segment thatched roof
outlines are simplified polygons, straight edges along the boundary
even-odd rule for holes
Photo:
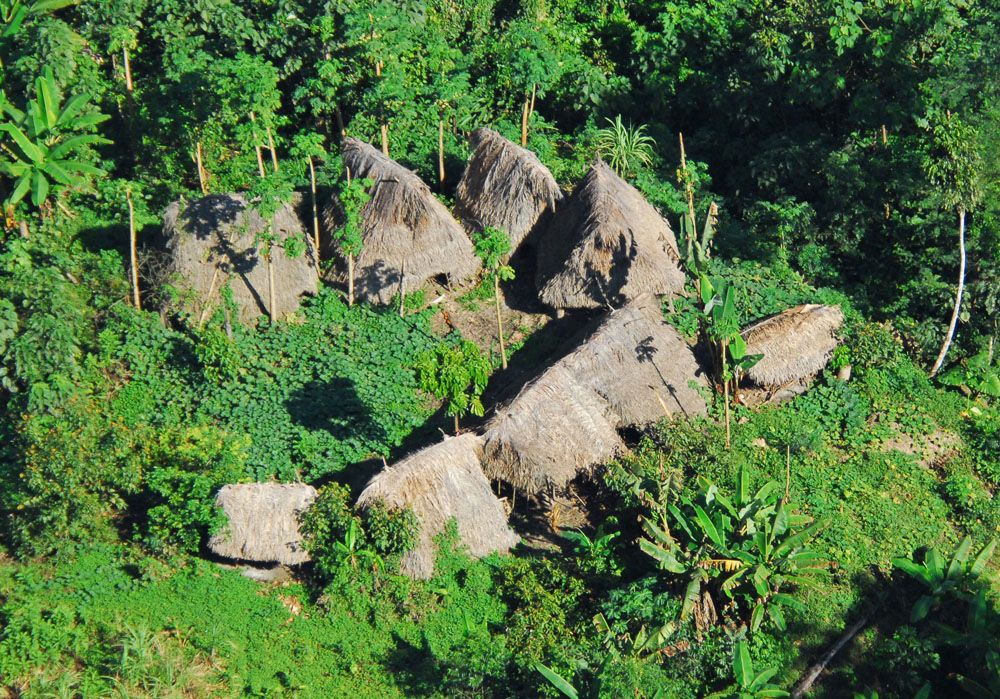
[[[534,153],[511,142],[492,129],[478,128],[472,135],[473,152],[456,191],[455,203],[456,215],[471,228],[495,227],[509,234],[512,252],[539,223],[544,214],[555,210],[563,195],[555,179]]]
[[[217,494],[216,503],[226,515],[228,523],[222,530],[210,538],[208,546],[213,553],[226,558],[257,562],[276,562],[287,565],[299,564],[310,560],[302,545],[299,530],[299,515],[312,504],[316,497],[316,489],[306,484],[253,483],[224,485]]]
[[[676,294],[683,290],[684,275],[679,265],[679,253],[674,235],[668,223],[643,196],[599,159],[570,198],[553,217],[547,234],[539,240],[538,281],[541,302],[555,309],[618,307],[643,293]]]
[[[484,469],[489,477],[503,479],[525,492],[537,492],[551,485],[560,489],[581,472],[608,461],[625,448],[617,430],[650,425],[669,414],[702,415],[707,411],[702,396],[688,385],[690,381],[706,386],[690,349],[677,332],[663,321],[656,299],[646,294],[626,307],[608,314],[594,332],[574,351],[543,372],[506,405],[499,407],[485,426]]]
[[[358,297],[372,302],[387,303],[399,292],[402,276],[407,291],[418,289],[430,278],[445,274],[451,282],[459,282],[475,274],[481,265],[464,230],[416,173],[402,166],[369,144],[349,137],[343,144],[343,160],[352,177],[373,179],[372,198],[363,210],[363,247],[356,260],[355,283]],[[329,203],[324,214],[328,227],[335,228],[340,217],[338,200]]]
[[[228,280],[231,285],[234,300],[240,309],[240,319],[247,323],[266,313],[269,296],[266,262],[258,252],[257,236],[270,225],[248,204],[242,194],[221,194],[207,196],[182,206],[181,201],[170,204],[164,214],[164,225],[172,283],[183,291],[193,292],[196,312],[221,303],[220,291]],[[288,258],[282,245],[273,246],[272,261],[275,283],[275,316],[279,318],[298,310],[301,294],[316,294],[318,286],[318,273],[312,236],[308,236],[292,202],[282,207],[273,218],[278,239],[298,238],[304,242],[306,253],[295,258]]]
[[[480,465],[482,438],[472,433],[466,433],[422,449],[380,472],[368,484],[358,500],[359,506],[367,506],[379,499],[391,508],[410,508],[419,521],[418,543],[414,550],[404,555],[401,564],[402,572],[416,578],[429,578],[433,574],[435,553],[434,537],[443,532],[448,521],[455,518],[460,538],[472,556],[481,557],[493,552],[506,552],[518,543],[519,538],[509,527],[503,506],[493,493]]]
[[[764,354],[763,358],[747,372],[747,377],[756,384],[770,387],[779,386],[808,377],[822,369],[826,364],[839,341],[836,334],[845,319],[839,307],[814,304],[807,304],[794,307],[750,326],[742,331],[749,354]]]

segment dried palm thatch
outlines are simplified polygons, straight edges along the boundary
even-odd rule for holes
[[[360,299],[386,304],[403,288],[404,292],[417,289],[429,279],[444,274],[450,282],[461,282],[478,272],[481,264],[465,231],[417,174],[396,162],[369,144],[349,137],[343,144],[343,160],[352,177],[372,179],[371,199],[363,210],[363,247],[356,260],[355,273],[356,292]],[[339,201],[329,202],[324,214],[328,228],[335,228],[340,217]]]
[[[260,562],[276,562],[286,565],[300,564],[309,561],[308,553],[302,547],[299,529],[299,515],[312,504],[316,497],[316,489],[306,484],[251,483],[247,484],[229,484],[221,487],[215,502],[226,515],[228,522],[224,529],[210,538],[208,548],[217,555],[238,560]]]
[[[497,499],[481,469],[482,438],[472,433],[466,433],[422,449],[379,473],[370,481],[358,500],[360,506],[368,506],[378,499],[391,508],[410,508],[420,523],[417,546],[401,560],[401,572],[416,578],[429,578],[433,574],[435,553],[434,537],[443,532],[450,518],[455,518],[461,541],[473,556],[480,557],[493,552],[506,552],[518,543],[519,538],[509,527],[502,503]]]
[[[220,292],[229,282],[242,321],[249,322],[268,312],[269,291],[267,266],[264,257],[259,253],[258,236],[270,226],[247,202],[242,194],[207,195],[182,207],[181,201],[170,204],[164,214],[164,229],[169,260],[168,277],[176,287],[193,295],[195,310],[201,309],[203,314],[221,302]],[[293,202],[280,208],[274,218],[274,229],[279,240],[297,238],[305,245],[305,254],[292,258],[287,255],[282,245],[274,245],[272,255],[273,275],[275,282],[275,317],[280,318],[298,309],[302,294],[316,294],[318,286],[318,271],[312,237],[306,233]]]
[[[488,476],[503,479],[524,492],[535,493],[549,487],[562,488],[579,473],[606,462],[625,448],[617,430],[629,427],[644,427],[670,414],[703,415],[706,410],[703,398],[688,382],[705,385],[691,351],[677,332],[663,321],[657,300],[646,294],[627,306],[608,315],[578,348],[546,370],[507,405],[499,408],[485,426],[485,470]]]
[[[508,405],[500,407],[484,427],[484,471],[489,478],[500,478],[524,492],[539,493],[551,487],[562,489],[579,474],[610,460],[626,448],[616,430],[616,421],[605,402],[591,389],[579,383],[571,372],[557,363],[530,383]]]
[[[742,331],[749,354],[764,354],[762,359],[747,372],[747,377],[753,382],[761,386],[776,387],[809,377],[824,367],[838,343],[836,333],[843,324],[844,316],[839,307],[814,304],[807,304],[794,307],[750,326]]]
[[[473,152],[456,191],[456,215],[471,228],[495,227],[506,232],[511,239],[511,250],[515,251],[520,244],[536,226],[542,225],[544,213],[554,211],[563,195],[555,179],[534,153],[511,142],[492,129],[478,128],[472,135]]]
[[[617,427],[645,427],[672,413],[687,416],[703,415],[707,412],[704,398],[689,382],[707,388],[707,381],[701,373],[691,349],[677,330],[664,321],[658,297],[646,293],[622,308],[608,314],[593,333],[575,350],[560,361],[579,382],[591,388],[606,401],[615,416]]]
[[[618,307],[643,293],[676,294],[683,289],[684,275],[679,265],[679,253],[674,235],[669,225],[635,188],[626,182],[602,161],[598,160],[567,202],[553,218],[548,231],[539,243],[538,272],[539,297],[543,303],[555,309]]]

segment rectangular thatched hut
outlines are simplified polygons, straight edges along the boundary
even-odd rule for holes
[[[312,486],[305,484],[250,483],[246,484],[229,484],[222,487],[215,500],[227,518],[227,525],[209,540],[208,547],[215,555],[242,561],[291,565],[306,563],[310,559],[303,547],[299,526],[299,515],[315,501],[316,491]]]
[[[762,359],[747,372],[747,379],[760,386],[773,388],[809,379],[826,365],[839,342],[837,334],[845,319],[839,307],[815,304],[797,306],[753,324],[742,331],[749,354],[763,354]]]

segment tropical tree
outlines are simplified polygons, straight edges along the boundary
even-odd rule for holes
[[[31,203],[44,212],[50,210],[49,201],[50,195],[56,198],[68,191],[86,186],[90,177],[106,174],[94,165],[87,147],[111,142],[88,131],[109,117],[93,110],[87,110],[91,98],[85,94],[75,95],[64,103],[49,67],[35,80],[35,95],[22,112],[0,96],[4,120],[0,125],[0,148],[0,172],[13,180],[5,203],[7,207],[14,207],[30,194]]]
[[[316,161],[324,159],[328,154],[323,146],[323,138],[319,133],[304,131],[294,137],[291,152],[291,158],[299,160],[304,160],[308,167],[310,186],[313,236],[317,267],[320,261],[320,232],[317,196]]]
[[[290,200],[293,193],[292,185],[285,176],[278,172],[266,174],[256,181],[247,194],[249,200],[267,224],[265,228],[258,232],[255,241],[260,255],[264,258],[267,270],[268,286],[268,316],[272,325],[276,320],[276,305],[273,257],[276,246],[281,246],[288,257],[293,258],[305,253],[303,240],[293,237],[281,239],[275,225],[276,215]]]
[[[477,416],[484,415],[484,407],[480,398],[486,386],[491,369],[490,361],[474,343],[461,339],[456,342],[442,342],[433,350],[424,354],[416,364],[418,383],[421,389],[444,401],[446,414],[454,418],[454,431],[458,434],[460,417],[470,413]]]
[[[344,254],[347,260],[348,294],[348,305],[353,307],[354,299],[354,262],[356,257],[361,251],[363,244],[362,234],[363,228],[362,211],[371,198],[370,190],[372,186],[372,180],[366,178],[352,179],[348,175],[348,180],[340,192],[339,199],[343,210],[344,224],[334,231],[333,236],[338,245],[339,250]]]
[[[705,699],[758,699],[786,697],[790,694],[769,681],[778,673],[778,668],[772,667],[756,672],[750,657],[749,649],[745,641],[738,641],[734,652],[732,669],[734,677],[734,682],[722,690],[711,694]]]
[[[486,280],[492,283],[494,293],[495,309],[502,369],[506,369],[508,365],[505,347],[504,333],[501,310],[502,293],[499,282],[513,280],[515,276],[514,270],[506,261],[511,248],[510,238],[504,231],[491,227],[487,227],[473,235],[475,253],[483,262]]]

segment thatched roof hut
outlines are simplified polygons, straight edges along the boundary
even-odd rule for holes
[[[843,323],[844,317],[840,307],[815,304],[808,304],[795,307],[747,327],[742,332],[749,354],[764,354],[763,358],[747,372],[747,377],[756,384],[767,387],[777,387],[807,378],[819,371],[825,366],[839,342],[836,334]]]
[[[669,224],[643,196],[602,161],[598,160],[567,202],[556,213],[545,236],[540,239],[538,261],[539,298],[547,305],[557,309],[618,307],[643,293],[676,294],[683,290],[684,281],[677,244]]]
[[[534,153],[515,144],[490,128],[480,128],[473,132],[471,139],[474,150],[456,191],[455,203],[456,215],[471,228],[495,227],[509,233],[512,253],[538,224],[545,213],[554,211],[563,194],[553,176]]]
[[[577,349],[553,365],[528,385],[510,403],[500,407],[484,427],[484,469],[488,477],[503,479],[524,492],[534,493],[551,486],[560,489],[581,472],[608,461],[626,448],[617,431],[628,427],[644,427],[670,414],[703,415],[706,410],[703,398],[688,382],[706,386],[689,347],[675,330],[663,321],[656,299],[646,294],[624,308],[610,313]]]
[[[221,194],[207,196],[184,205],[178,201],[169,205],[164,214],[164,234],[166,238],[171,282],[183,291],[193,292],[197,310],[205,310],[221,302],[220,290],[229,282],[234,300],[240,309],[240,321],[249,322],[268,312],[269,295],[267,266],[260,252],[257,237],[270,226],[248,203],[243,194]],[[281,244],[273,246],[272,261],[275,284],[275,317],[279,318],[297,310],[302,294],[316,294],[318,286],[318,271],[312,236],[307,234],[292,202],[282,207],[274,217],[274,228],[279,240],[298,238],[304,245],[306,254],[290,258]]]
[[[409,508],[419,520],[418,542],[415,549],[405,554],[401,562],[401,571],[415,578],[429,578],[433,574],[435,553],[434,537],[443,532],[448,521],[455,518],[461,541],[473,556],[480,557],[493,552],[506,552],[518,543],[519,538],[509,527],[503,506],[493,493],[480,465],[482,438],[472,433],[466,433],[430,446],[410,455],[376,475],[368,484],[358,500],[360,506],[367,506],[378,499],[391,508]]]
[[[451,282],[460,282],[475,274],[481,265],[464,230],[416,173],[402,166],[369,144],[349,137],[343,144],[343,160],[352,177],[372,179],[371,199],[363,210],[363,247],[356,260],[355,283],[358,297],[372,302],[387,303],[400,291],[401,280],[406,291],[415,290],[433,277],[444,276]],[[328,227],[336,227],[340,217],[339,202],[331,201],[324,212]]]
[[[223,485],[217,496],[216,503],[226,515],[228,522],[224,528],[209,539],[208,546],[214,554],[227,558],[255,562],[275,562],[287,565],[302,564],[310,559],[302,544],[299,529],[299,517],[316,499],[316,489],[306,484],[251,483]]]

